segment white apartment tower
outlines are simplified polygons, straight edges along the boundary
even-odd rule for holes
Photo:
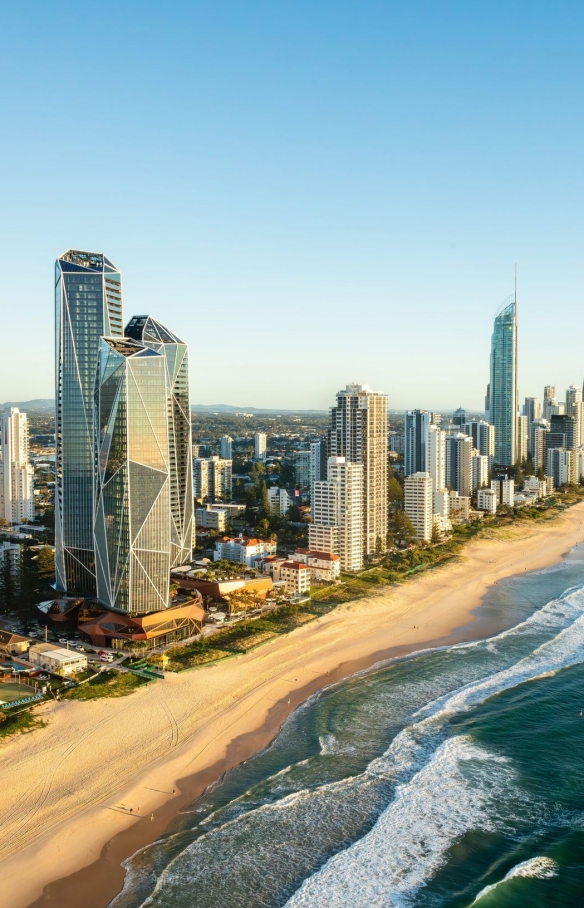
[[[4,518],[8,524],[20,523],[34,519],[34,499],[33,495],[34,477],[33,468],[29,461],[29,435],[27,415],[16,408],[12,408],[1,416],[1,442],[2,462],[0,466],[0,518]]]
[[[233,441],[232,437],[228,435],[223,435],[220,440],[220,453],[221,459],[226,460],[232,460],[232,451]]]
[[[387,481],[388,471],[388,395],[373,392],[368,385],[348,384],[345,390],[337,392],[337,405],[331,409],[331,426],[329,440],[330,457],[343,458],[349,463],[363,465],[363,494],[362,529],[363,556],[375,554],[378,550],[385,551],[388,525]]]
[[[223,459],[216,456],[206,458],[193,458],[193,493],[195,498],[203,502],[214,501],[219,499],[230,500],[232,491],[232,461]]]
[[[328,479],[315,482],[313,488],[313,498],[312,507],[313,523],[309,525],[309,549],[327,552],[339,555],[341,570],[351,572],[362,570],[364,549],[363,542],[363,464],[352,463],[341,457],[331,457],[328,461]]]
[[[265,433],[256,433],[254,436],[254,459],[257,461],[266,461],[267,445],[267,437]]]
[[[431,540],[433,527],[433,497],[432,478],[428,472],[419,472],[406,476],[404,484],[404,505],[405,511],[413,526],[417,538],[427,542]]]
[[[516,456],[519,461],[527,460],[529,443],[529,430],[528,415],[517,415],[517,449]]]
[[[565,414],[573,417],[575,421],[574,438],[575,446],[578,447],[584,443],[584,409],[582,389],[571,385],[566,391],[565,404]]]
[[[427,468],[426,472],[430,475],[432,483],[433,508],[434,520],[440,533],[450,529],[449,514],[449,498],[446,488],[446,433],[435,424],[428,425],[425,448]]]

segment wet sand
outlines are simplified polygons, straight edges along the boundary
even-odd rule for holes
[[[104,908],[124,883],[121,861],[158,837],[182,808],[231,767],[262,749],[274,738],[286,716],[319,689],[388,658],[428,647],[488,636],[510,625],[482,613],[480,603],[490,585],[507,576],[552,565],[573,546],[584,541],[584,502],[550,522],[515,526],[492,539],[483,538],[468,545],[462,558],[398,587],[384,588],[378,593],[338,608],[321,618],[244,656],[170,677],[124,699],[50,704],[40,710],[51,720],[47,728],[7,742],[1,747],[0,848],[3,899],[14,908],[57,906],[64,908]]]

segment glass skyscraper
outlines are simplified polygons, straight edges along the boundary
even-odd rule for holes
[[[108,608],[133,615],[145,614],[168,607],[170,566],[170,479],[169,458],[167,366],[165,355],[132,339],[104,336],[100,341],[95,398],[96,469],[95,500],[95,549],[98,599]]]
[[[193,476],[191,420],[187,345],[160,323],[150,316],[137,316],[132,318],[126,327],[127,336],[164,355],[166,364],[168,430],[169,448],[171,535],[171,568],[189,562],[192,556],[193,512]]]
[[[56,322],[56,476],[55,528],[56,542],[55,564],[57,588],[64,591],[95,596],[96,586],[93,534],[94,514],[94,450],[93,411],[96,368],[100,336],[123,336],[121,273],[103,254],[68,249],[56,262],[55,284]]]
[[[518,403],[517,374],[517,319],[516,294],[504,301],[495,318],[491,346],[489,420],[495,427],[495,448],[494,463],[500,466],[513,466],[517,458],[517,425]]]

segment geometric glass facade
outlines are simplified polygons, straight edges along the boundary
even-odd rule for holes
[[[495,448],[494,463],[499,466],[513,466],[517,458],[517,423],[518,401],[517,374],[517,320],[516,295],[514,294],[503,303],[495,318],[492,337],[490,371],[490,408],[489,413],[490,423],[495,426]]]
[[[150,316],[137,316],[132,318],[126,327],[125,336],[134,340],[163,355],[165,359],[167,376],[167,405],[169,448],[171,536],[171,568],[190,562],[192,557],[193,512],[193,477],[191,420],[187,345],[160,323]]]
[[[118,336],[123,335],[121,273],[103,254],[69,250],[56,261],[55,284],[56,343],[55,357],[56,415],[56,485],[55,518],[56,551],[55,555],[56,583],[59,590],[89,595],[95,594],[96,586],[93,535],[94,480],[93,407],[95,377],[99,343],[101,335]]]
[[[170,546],[170,483],[167,405],[168,396],[166,358],[155,350],[131,339],[120,337],[101,337],[100,342],[94,398],[96,468],[94,533],[98,599],[108,608],[133,615],[145,614],[166,608],[169,602]]]

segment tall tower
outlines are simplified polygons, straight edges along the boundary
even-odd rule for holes
[[[329,453],[333,457],[344,457],[347,462],[363,464],[363,552],[365,556],[375,554],[379,548],[384,551],[386,547],[388,509],[387,496],[388,453],[388,402],[387,395],[371,391],[368,385],[350,384],[337,394],[337,405],[331,409],[331,423]]]
[[[95,563],[93,535],[94,515],[94,480],[93,415],[94,391],[99,342],[102,335],[123,336],[121,273],[103,254],[68,249],[56,262],[55,284],[56,338],[56,368],[55,372],[56,422],[55,566],[57,589],[64,591],[94,595],[96,591]]]
[[[489,407],[490,421],[495,427],[495,452],[494,461],[499,466],[513,466],[517,459],[517,423],[518,401],[517,376],[517,317],[516,292],[502,304],[495,318],[491,347],[490,372],[490,396]]]
[[[166,360],[164,355],[131,339],[114,337],[100,339],[95,396],[96,464],[95,529],[95,549],[98,599],[109,608],[133,615],[144,614],[168,607],[171,548],[170,482],[167,404],[168,400]]]
[[[27,415],[16,408],[12,408],[1,416],[1,442],[2,462],[0,466],[0,518],[4,518],[8,524],[20,523],[24,520],[34,520],[34,499],[33,495],[34,477],[33,468],[29,461],[29,435]]]
[[[343,457],[332,457],[327,461],[328,479],[315,482],[313,488],[313,501],[312,505],[313,521],[309,526],[309,547],[317,551],[324,551],[339,555],[342,570],[352,572],[360,571],[363,566],[363,464],[349,462]]]
[[[193,512],[193,486],[192,441],[188,363],[188,346],[151,316],[138,316],[132,318],[126,328],[127,336],[164,355],[166,364],[167,404],[169,451],[171,522],[171,568],[191,561],[192,556]]]

